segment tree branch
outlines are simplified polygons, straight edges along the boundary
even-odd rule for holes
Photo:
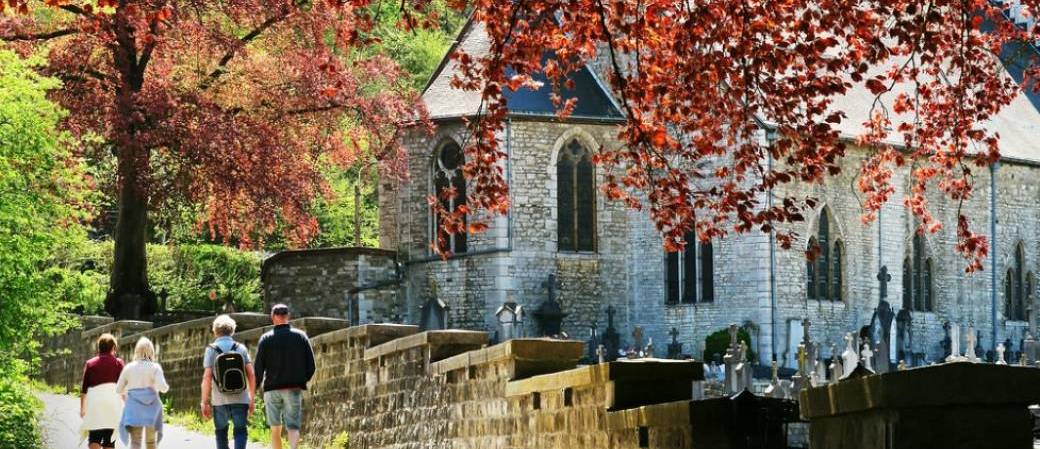
[[[241,38],[239,40],[239,45],[225,53],[219,61],[217,66],[199,86],[199,90],[205,90],[212,86],[215,81],[226,72],[227,65],[234,56],[237,49],[244,46],[262,34],[265,30],[289,16],[289,12],[287,12],[269,18]]]
[[[47,40],[65,36],[78,33],[80,31],[75,28],[69,28],[43,33],[13,34],[13,35],[0,37],[0,40],[7,41],[32,41]]]

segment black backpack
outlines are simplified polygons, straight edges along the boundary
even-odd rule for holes
[[[225,353],[215,344],[211,344],[209,347],[216,351],[217,355],[213,368],[213,374],[218,391],[225,393],[240,393],[246,389],[245,361],[243,355],[236,351],[238,344],[234,343],[229,351]]]

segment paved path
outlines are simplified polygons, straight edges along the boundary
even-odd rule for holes
[[[78,429],[81,421],[79,415],[79,397],[46,393],[36,393],[44,404],[44,412],[41,418],[41,422],[46,449],[66,449],[87,448],[86,442],[80,440]],[[202,449],[215,448],[215,441],[213,435],[201,435],[167,423],[164,427],[164,438],[158,447],[173,449]],[[251,449],[265,449],[256,443],[251,443],[247,446]],[[117,447],[124,448],[121,444],[117,443]]]

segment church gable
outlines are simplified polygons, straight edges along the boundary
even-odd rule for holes
[[[431,118],[440,119],[474,116],[480,112],[480,92],[459,90],[451,86],[451,81],[458,71],[458,63],[449,57],[458,50],[478,58],[488,53],[490,44],[483,26],[470,20],[463,28],[456,42],[448,52],[426,86],[422,96]],[[602,83],[588,67],[584,67],[569,75],[568,79],[573,82],[573,90],[560,85],[559,94],[564,99],[577,98],[577,104],[570,117],[584,119],[621,120],[623,116],[614,100]],[[556,109],[551,99],[553,88],[544,74],[538,73],[533,78],[543,84],[537,89],[520,88],[517,92],[506,89],[505,96],[511,114],[515,116],[537,116],[552,117],[556,115]],[[553,56],[547,53],[545,61]]]

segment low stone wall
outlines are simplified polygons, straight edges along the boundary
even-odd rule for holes
[[[576,365],[584,352],[583,342],[540,339],[514,339],[490,347],[485,332],[451,330],[419,332],[415,326],[376,324],[345,328],[344,320],[305,318],[292,323],[308,332],[315,353],[316,373],[305,396],[304,435],[313,447],[324,448],[336,436],[346,431],[352,449],[483,448],[640,448],[640,429],[608,425],[611,416],[627,409],[691,399],[692,381],[701,379],[702,367],[699,363],[650,359],[585,366]],[[126,356],[140,335],[154,340],[172,392],[166,394],[175,409],[193,410],[199,400],[202,348],[211,341],[211,317],[123,335],[119,351]],[[256,340],[270,327],[268,317],[256,314],[233,314],[239,325],[238,339],[255,351]],[[133,329],[128,323],[111,323],[106,329]],[[95,332],[80,331],[80,339]]]

